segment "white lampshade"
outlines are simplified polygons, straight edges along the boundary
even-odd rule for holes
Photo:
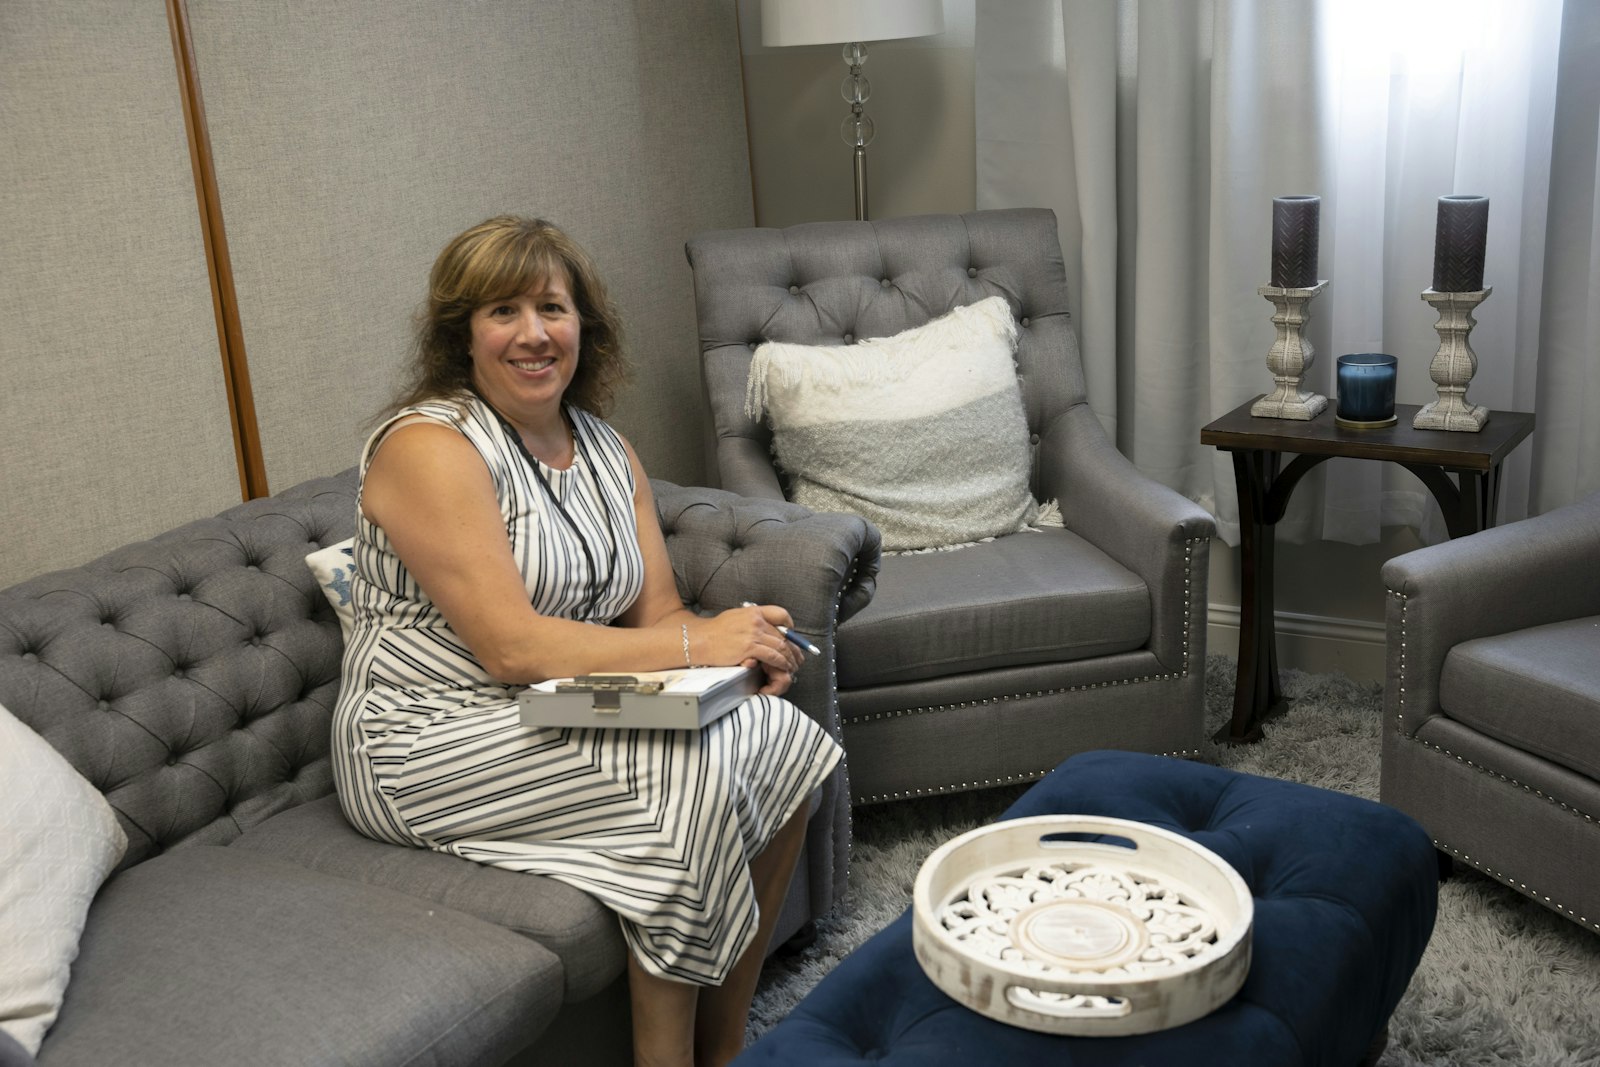
[[[777,47],[817,44],[878,41],[939,34],[944,31],[943,0],[762,0],[762,42],[764,46]]]

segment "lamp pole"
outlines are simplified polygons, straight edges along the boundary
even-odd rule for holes
[[[864,42],[933,35],[944,32],[943,0],[761,0],[762,43],[769,47],[843,43],[843,58],[849,70],[840,89],[851,110],[839,131],[852,152],[856,220],[868,219],[866,148],[875,134],[874,124],[863,108],[871,88],[861,69],[868,55]]]
[[[873,138],[875,130],[872,120],[865,114],[864,105],[870,94],[870,83],[862,74],[862,67],[867,57],[867,49],[861,41],[844,45],[843,58],[850,70],[841,86],[841,94],[851,106],[851,114],[841,126],[841,137],[853,150],[855,216],[858,221],[865,221],[868,215],[866,148]]]

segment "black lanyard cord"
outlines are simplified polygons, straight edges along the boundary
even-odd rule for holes
[[[591,468],[590,477],[595,486],[599,504],[605,523],[610,549],[605,580],[601,581],[594,555],[583,532],[549,484],[542,471],[538,460],[531,454],[521,436],[510,422],[481,395],[476,394],[495,415],[504,432],[522,456],[547,498],[576,537],[588,567],[589,587],[583,608],[584,622],[592,618],[602,589],[615,577],[617,561],[617,538],[609,506],[596,473]],[[589,467],[576,423],[571,428],[576,463]]]

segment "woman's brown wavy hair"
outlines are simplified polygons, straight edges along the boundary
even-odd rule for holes
[[[617,389],[628,376],[619,316],[591,259],[562,229],[543,219],[504,215],[488,219],[453,238],[440,253],[431,270],[427,303],[418,316],[413,352],[406,381],[397,399],[386,410],[390,413],[424,401],[462,394],[471,387],[470,316],[481,305],[523,293],[551,278],[565,275],[581,322],[578,366],[563,400],[602,418],[608,414]]]

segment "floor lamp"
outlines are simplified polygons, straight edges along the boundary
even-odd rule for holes
[[[762,0],[762,44],[771,47],[843,43],[843,60],[850,67],[840,91],[852,110],[841,125],[841,136],[854,152],[855,217],[860,221],[868,218],[867,195],[866,148],[874,136],[874,125],[863,109],[871,87],[861,72],[867,57],[866,42],[939,34],[944,31],[943,0]]]

